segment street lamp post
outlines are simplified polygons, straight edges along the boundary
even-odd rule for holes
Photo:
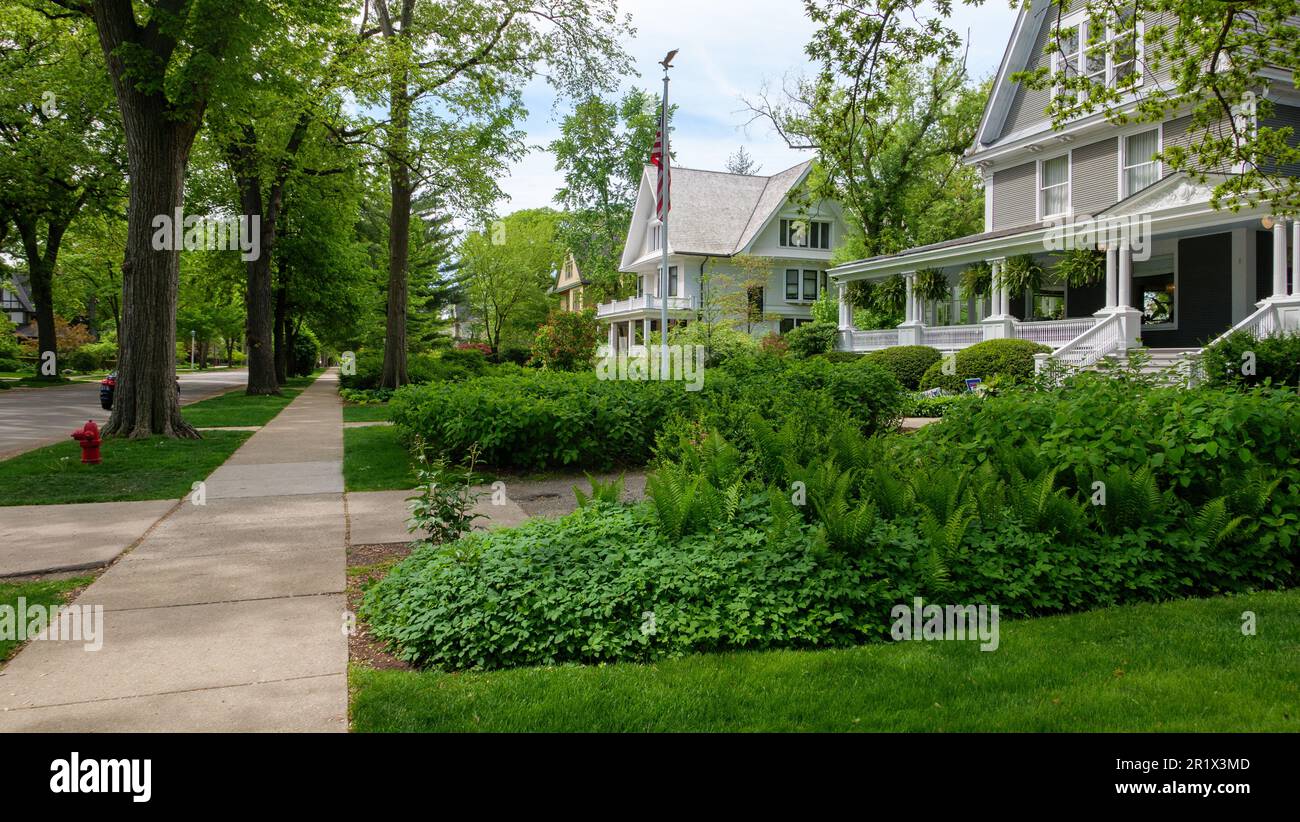
[[[193,328],[191,331],[190,361],[191,371],[193,371],[195,366],[195,348],[196,332]]]

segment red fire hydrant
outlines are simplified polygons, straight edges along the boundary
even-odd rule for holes
[[[79,442],[82,449],[82,456],[81,463],[86,464],[101,464],[100,448],[101,440],[98,427],[91,419],[87,423],[83,428],[72,433],[71,437]]]

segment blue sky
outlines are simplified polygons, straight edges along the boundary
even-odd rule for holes
[[[784,78],[813,70],[803,51],[814,29],[804,15],[802,0],[620,0],[620,11],[630,13],[637,35],[626,45],[641,76],[627,79],[623,87],[660,88],[662,73],[656,64],[671,47],[681,49],[671,76],[670,100],[679,106],[674,122],[673,149],[678,165],[721,170],[729,154],[742,144],[762,167],[762,174],[774,173],[806,159],[806,154],[788,149],[780,138],[761,122],[745,127],[749,117],[741,97],[753,97],[766,83],[777,88]],[[970,40],[968,66],[973,76],[981,79],[995,73],[1016,15],[1006,0],[990,0],[980,8],[956,7],[951,25]],[[550,152],[535,150],[514,167],[502,186],[510,199],[497,205],[501,213],[550,204],[561,181]],[[524,99],[530,113],[525,125],[530,145],[545,145],[557,136],[562,110],[553,110],[554,94],[543,81],[528,87]]]

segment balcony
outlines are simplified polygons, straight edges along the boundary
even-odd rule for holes
[[[629,319],[636,318],[644,314],[661,311],[661,299],[655,296],[645,295],[597,305],[596,314],[598,319]],[[684,312],[693,311],[695,307],[693,297],[667,297],[669,312]]]

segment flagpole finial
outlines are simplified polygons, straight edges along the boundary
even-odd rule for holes
[[[672,61],[678,53],[679,49],[673,49],[667,53],[666,57],[660,63],[666,71],[672,67]]]

